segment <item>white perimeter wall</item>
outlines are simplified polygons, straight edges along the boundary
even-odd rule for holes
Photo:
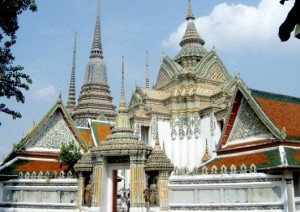
[[[178,211],[196,210],[197,211],[244,211],[251,209],[251,211],[286,211],[287,198],[285,182],[282,178],[282,176],[276,176],[257,173],[251,173],[247,174],[202,175],[186,176],[171,176],[169,183],[169,201],[171,210]]]

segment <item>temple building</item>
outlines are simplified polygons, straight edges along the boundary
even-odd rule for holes
[[[117,112],[110,91],[101,40],[100,3],[98,3],[95,28],[89,59],[86,67],[83,84],[77,102],[75,90],[76,38],[75,34],[69,92],[66,106],[62,103],[61,94],[39,123],[35,124],[13,149],[0,166],[0,211],[22,211],[26,210],[45,211],[91,211],[116,212],[120,210],[117,197],[119,192],[129,194],[130,212],[145,212],[148,198],[152,211],[293,211],[300,211],[300,156],[300,99],[293,97],[249,89],[239,77],[231,75],[214,49],[208,50],[204,47],[205,39],[201,37],[195,26],[191,0],[187,4],[186,30],[179,44],[181,48],[174,59],[164,54],[155,85],[150,88],[149,81],[148,55],[146,65],[146,86],[137,85],[127,105],[125,97],[125,60],[122,56],[121,74],[122,80],[120,99]],[[80,149],[82,156],[75,165],[63,163],[60,159],[61,146],[71,144]],[[122,181],[123,188],[118,187],[118,181]]]
[[[178,171],[183,172],[189,172],[208,158],[204,157],[205,149],[209,149],[209,156],[213,158],[215,148],[221,133],[229,103],[234,89],[234,83],[235,79],[230,74],[214,49],[208,51],[204,46],[205,42],[196,29],[194,22],[194,17],[191,4],[189,0],[188,12],[186,17],[187,25],[185,33],[180,43],[181,49],[175,57],[171,58],[166,55],[163,57],[156,83],[153,88],[138,86],[133,94],[129,104],[129,116],[134,129],[139,138],[147,144],[153,146],[154,142],[153,137],[157,134],[156,124],[158,121],[159,135],[159,140],[164,141],[167,154]]]

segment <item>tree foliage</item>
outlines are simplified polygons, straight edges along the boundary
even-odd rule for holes
[[[14,96],[17,102],[25,103],[25,98],[22,92],[24,90],[28,90],[32,81],[29,75],[22,73],[23,67],[19,65],[14,65],[13,62],[15,59],[11,51],[12,46],[16,43],[16,32],[19,28],[18,21],[18,16],[24,11],[28,9],[33,12],[37,11],[37,7],[34,0],[2,0],[0,3],[0,69],[0,97],[5,97],[9,99]],[[15,119],[17,118],[21,118],[21,114],[18,112],[8,108],[5,104],[0,102],[0,111],[10,115]]]
[[[295,0],[294,6],[292,7],[287,16],[284,22],[280,25],[278,34],[281,41],[287,41],[290,37],[291,32],[294,30],[296,25],[299,24],[300,24],[300,0]],[[283,4],[288,0],[281,0],[280,3]],[[298,33],[295,37],[300,39],[300,35]]]
[[[62,162],[63,163],[70,165],[72,167],[76,164],[79,159],[81,159],[82,156],[81,149],[78,145],[77,147],[74,142],[72,142],[65,144],[63,143],[61,147],[58,160]]]

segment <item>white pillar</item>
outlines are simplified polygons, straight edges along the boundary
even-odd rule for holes
[[[288,211],[291,212],[295,212],[295,203],[293,183],[293,178],[292,171],[288,170],[285,170],[284,173],[284,179],[286,183],[287,193],[287,197]]]

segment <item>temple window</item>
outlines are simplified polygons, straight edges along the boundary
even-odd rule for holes
[[[220,131],[222,131],[224,127],[224,121],[222,120],[218,120],[217,122],[218,128],[219,126]]]
[[[141,140],[145,142],[145,144],[150,145],[149,142],[149,126],[141,126]]]
[[[300,174],[299,172],[295,172],[293,173],[294,189],[295,197],[300,197]]]

